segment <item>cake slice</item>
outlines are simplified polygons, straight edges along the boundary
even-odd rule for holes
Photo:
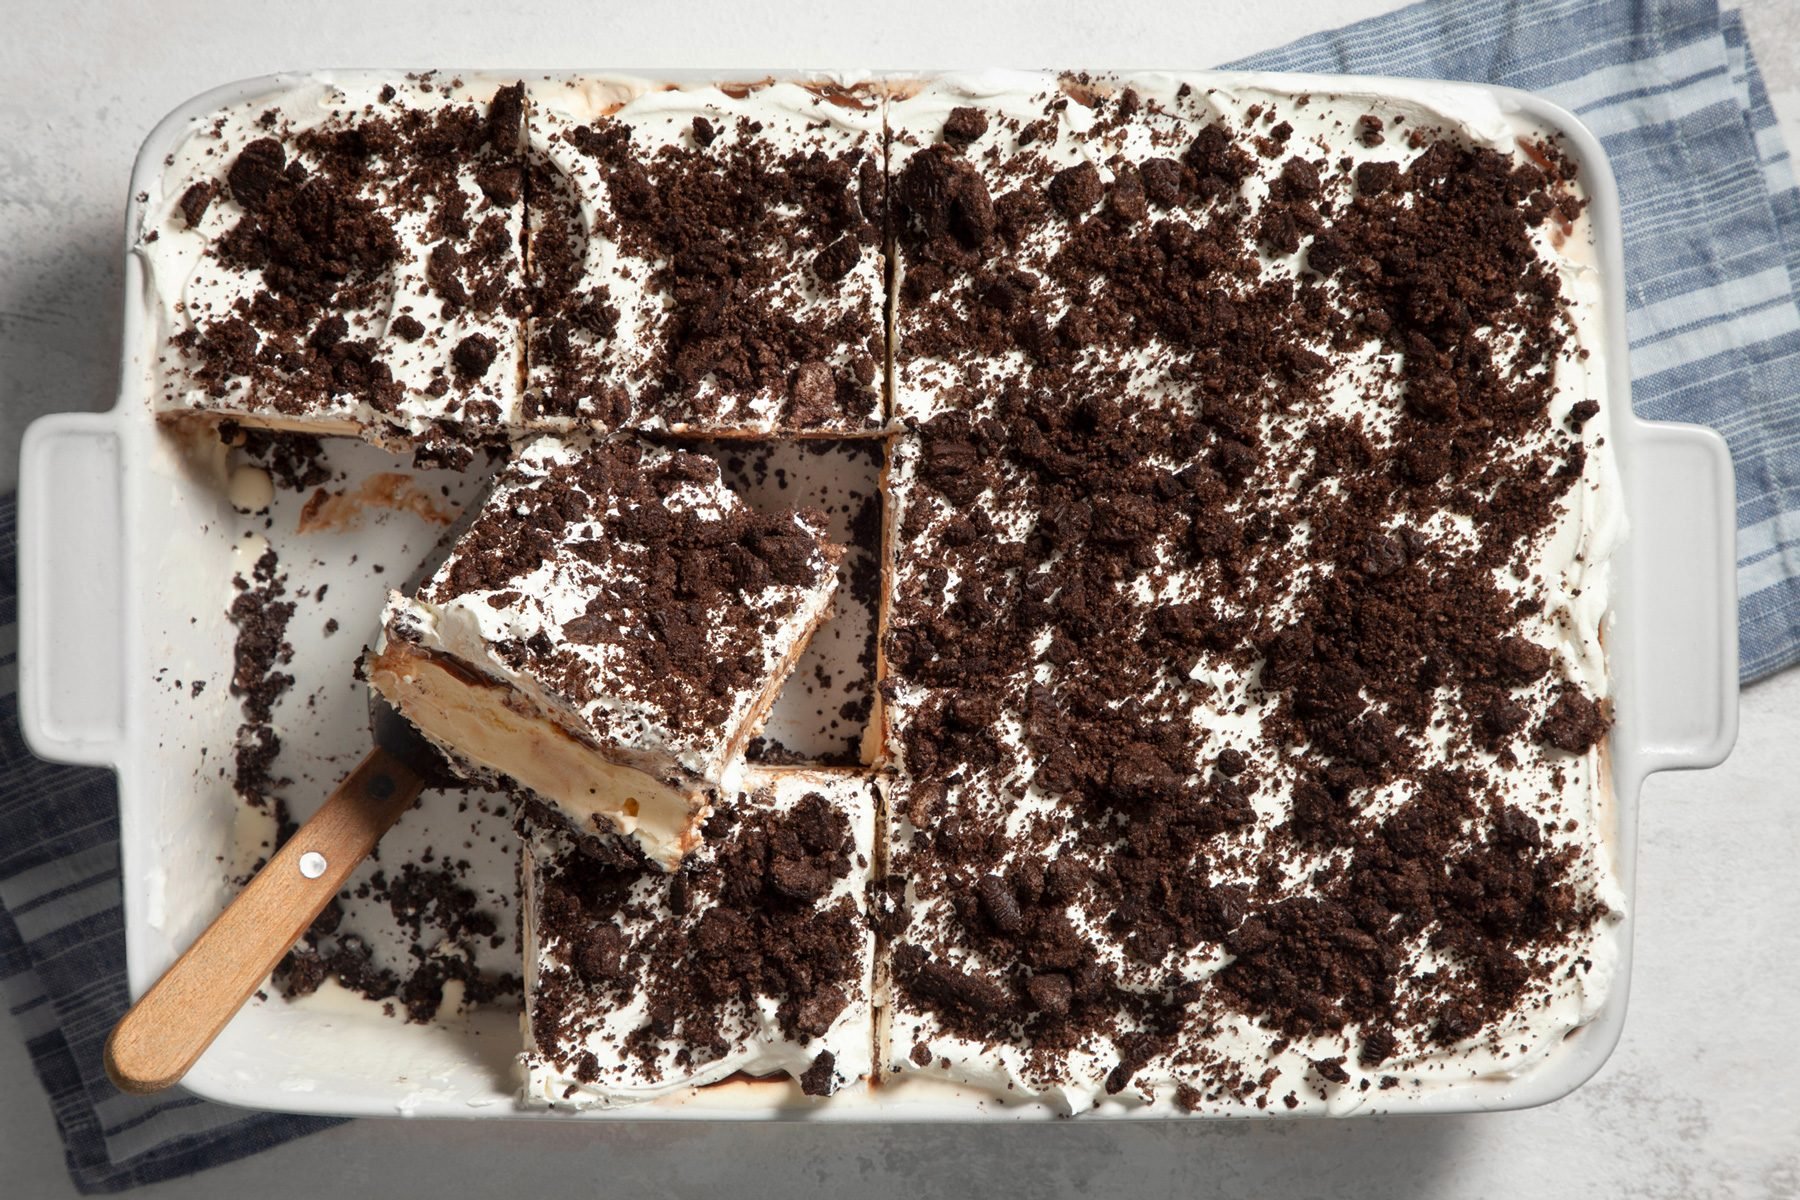
[[[259,96],[199,120],[171,159],[158,197],[150,197],[135,251],[144,265],[158,333],[156,408],[165,415],[193,414],[276,430],[352,435],[459,464],[469,459],[469,443],[499,438],[518,421],[523,354],[523,85],[422,75],[392,80],[354,75],[309,81],[275,96]]]
[[[525,837],[524,910],[528,1048],[525,1056],[527,1104],[589,1108],[634,1104],[739,1077],[791,1076],[805,1095],[826,1096],[870,1074],[872,1056],[871,975],[875,948],[865,908],[874,842],[876,784],[866,775],[760,768],[746,773],[739,796],[705,822],[701,847],[671,875],[608,852],[608,845],[573,835],[564,823],[528,807],[521,823]]]
[[[532,302],[527,409],[540,426],[641,427],[712,436],[853,434],[880,429],[883,421],[879,368],[884,356],[885,280],[879,205],[883,182],[882,119],[877,98],[860,89],[790,82],[679,88],[628,78],[575,77],[534,85],[529,127]]]
[[[719,792],[735,792],[744,749],[829,606],[841,550],[824,539],[822,517],[809,513],[758,514],[724,486],[712,459],[635,440],[543,437],[529,444],[501,471],[485,504],[440,567],[412,598],[394,593],[387,607],[384,644],[367,665],[370,683],[428,736],[473,768],[510,777],[560,811],[578,831],[629,834],[650,860],[667,870],[698,844],[700,826]]]

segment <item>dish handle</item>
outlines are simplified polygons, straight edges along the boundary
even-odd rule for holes
[[[1733,467],[1725,440],[1713,429],[1690,424],[1643,422],[1634,449],[1635,486],[1631,490],[1632,537],[1644,540],[1632,553],[1633,575],[1627,582],[1638,618],[1631,693],[1642,771],[1714,767],[1725,759],[1736,740],[1738,712],[1738,634],[1736,580],[1736,509]]]
[[[28,745],[39,757],[81,765],[112,766],[124,737],[126,717],[124,604],[127,571],[121,469],[124,461],[120,431],[111,414],[65,413],[40,418],[26,430],[21,449],[18,513],[18,589],[20,722]]]

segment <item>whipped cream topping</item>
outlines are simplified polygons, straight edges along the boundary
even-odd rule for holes
[[[1224,1111],[1268,1104],[1335,1113],[1382,1106],[1394,1094],[1527,1072],[1597,1012],[1611,982],[1623,899],[1610,851],[1611,815],[1603,744],[1570,753],[1532,746],[1532,734],[1565,688],[1596,699],[1608,694],[1603,639],[1612,553],[1624,533],[1622,499],[1610,449],[1592,231],[1582,218],[1542,221],[1528,237],[1560,285],[1567,336],[1547,369],[1553,383],[1538,427],[1507,449],[1526,473],[1531,452],[1555,453],[1577,428],[1579,476],[1519,558],[1494,567],[1490,586],[1521,601],[1512,635],[1540,650],[1547,666],[1538,679],[1505,690],[1506,731],[1478,745],[1443,688],[1428,732],[1404,739],[1414,763],[1403,776],[1360,796],[1358,819],[1375,825],[1413,800],[1419,780],[1469,770],[1487,778],[1491,803],[1519,812],[1590,918],[1558,939],[1513,949],[1533,975],[1505,1014],[1468,1030],[1449,1021],[1373,1031],[1354,1022],[1308,1037],[1252,1016],[1215,986],[1234,959],[1223,936],[1151,954],[1074,882],[1065,914],[1075,940],[1099,953],[1121,993],[1113,1022],[1043,1042],[1018,1025],[1011,1036],[973,1035],[943,1015],[1005,999],[976,982],[996,972],[989,930],[1019,925],[1007,899],[975,905],[932,847],[946,813],[999,839],[984,868],[1011,888],[1061,860],[1104,874],[1122,851],[1071,814],[1070,799],[1047,788],[1020,709],[957,717],[967,700],[890,668],[885,689],[889,748],[899,769],[889,833],[905,925],[894,942],[924,949],[909,967],[915,986],[884,989],[884,1068],[897,1090],[938,1080],[1005,1102],[1038,1100],[1066,1113],[1102,1105]],[[948,139],[983,177],[996,217],[967,200],[972,219],[1006,221],[1015,196],[1040,188],[1078,211],[1123,202],[1149,158],[1197,171],[1205,162],[1185,153],[1205,128],[1220,124],[1253,148],[1238,180],[1221,182],[1215,206],[1148,208],[1173,245],[1184,227],[1203,233],[1218,205],[1242,215],[1262,285],[1301,279],[1313,251],[1308,229],[1289,247],[1266,219],[1293,156],[1337,169],[1328,202],[1348,206],[1357,166],[1377,162],[1404,171],[1438,141],[1488,148],[1527,166],[1543,133],[1476,91],[1418,84],[1371,95],[1294,97],[1249,79],[1222,85],[1157,74],[1074,82],[1041,75],[988,74],[937,79],[890,105],[892,194],[905,206],[907,161]],[[999,558],[1045,533],[1047,513],[1010,500],[1032,485],[1009,464],[951,499],[935,484],[964,468],[933,418],[989,420],[1029,389],[1034,356],[1021,348],[967,352],[932,325],[924,302],[962,304],[977,322],[1006,266],[1033,276],[1018,284],[1032,318],[1057,331],[1108,301],[1104,283],[1065,265],[1080,251],[1074,222],[1045,221],[1007,232],[1011,263],[907,285],[919,266],[900,253],[894,375],[896,419],[931,433],[898,438],[890,455],[890,583],[901,626],[982,603],[991,581],[966,579],[941,550],[977,537]],[[1292,846],[1297,785],[1282,694],[1265,686],[1268,662],[1196,651],[1187,721],[1201,779],[1244,778],[1247,809],[1190,865],[1220,897],[1252,896],[1274,869],[1282,896],[1313,897],[1357,852]],[[1371,340],[1333,346],[1328,337],[1298,346],[1317,355],[1319,402],[1265,406],[1252,432],[1274,462],[1299,464],[1284,478],[1257,474],[1253,503],[1277,518],[1320,486],[1282,446],[1303,444],[1324,419],[1350,422],[1377,454],[1401,453],[1395,428],[1407,402],[1404,357]],[[1301,558],[1257,567],[1272,579],[1255,612],[1237,606],[1205,574],[1156,549],[1153,567],[1115,585],[1153,622],[1159,610],[1195,607],[1209,619],[1280,630],[1333,567],[1303,560],[1311,529],[1293,531]],[[1126,346],[1074,338],[1066,377],[1105,381],[1148,411],[1202,413],[1177,347],[1155,330]],[[1424,1012],[1433,989],[1471,974],[1424,929],[1405,941],[1392,1008]],[[1479,555],[1490,535],[1468,510],[1412,511],[1393,527],[1421,555]],[[908,761],[912,730],[948,726],[927,748],[938,756],[963,727],[992,721],[991,749],[952,764]],[[1060,675],[1057,628],[1044,625],[1021,693],[1044,696]],[[1174,988],[1193,999],[1178,1035],[1156,1026]],[[1041,1014],[1071,1005],[1066,978],[1033,995]],[[1178,474],[1190,460],[1150,454],[1142,466]],[[1057,596],[1056,560],[1029,596]],[[1518,343],[1496,338],[1492,356],[1501,371]],[[1114,698],[1110,706],[1158,704],[1151,695]],[[1083,972],[1070,966],[1079,1007]],[[952,116],[972,106],[986,121]]]
[[[827,1096],[871,1075],[873,937],[864,911],[875,842],[875,783],[853,773],[759,768],[748,772],[730,814],[675,877],[609,865],[580,847],[560,824],[528,829],[524,872],[528,1051],[523,1057],[526,1104],[573,1108],[616,1107],[684,1096],[734,1077],[791,1077],[808,1095]]]
[[[347,73],[315,76],[196,119],[168,162],[159,191],[146,198],[133,252],[141,259],[159,343],[154,405],[162,412],[197,411],[277,429],[366,436],[394,447],[488,436],[518,424],[523,356],[518,312],[523,292],[520,102],[503,79],[422,75],[402,79]]]
[[[639,79],[582,76],[534,83],[528,125],[533,187],[530,218],[538,301],[531,324],[531,405],[540,422],[663,429],[707,435],[868,432],[880,428],[883,414],[879,381],[885,289],[880,235],[868,190],[880,187],[883,129],[880,99],[865,89],[787,82],[680,87]]]

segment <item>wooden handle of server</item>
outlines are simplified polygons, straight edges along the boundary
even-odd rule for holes
[[[109,1077],[123,1091],[140,1094],[161,1091],[178,1082],[340,889],[351,872],[423,790],[423,779],[400,759],[377,747],[371,751],[311,818],[275,854],[243,890],[120,1021],[105,1044],[104,1066]]]

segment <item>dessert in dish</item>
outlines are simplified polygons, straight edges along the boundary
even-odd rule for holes
[[[706,820],[702,844],[677,872],[665,874],[592,841],[584,848],[566,825],[528,806],[523,818],[527,989],[526,1103],[583,1108],[627,1105],[737,1078],[790,1077],[804,1095],[823,1097],[870,1075],[873,1040],[871,997],[873,937],[865,909],[875,838],[875,782],[864,773],[757,768],[744,775],[741,794]]]
[[[497,477],[491,492],[444,562],[412,597],[394,593],[387,608],[384,644],[366,665],[371,685],[456,760],[512,779],[555,808],[579,831],[626,834],[655,864],[669,869],[699,843],[699,828],[718,794],[735,792],[747,743],[831,602],[840,549],[824,540],[816,513],[757,514],[723,486],[713,459],[621,436],[606,440],[544,436],[526,445]]]
[[[359,434],[386,445],[468,461],[469,445],[502,436],[520,420],[524,294],[523,85],[422,75],[391,80],[315,78],[277,96],[256,97],[196,122],[166,166],[163,194],[147,198],[135,251],[143,262],[158,335],[154,402],[159,411],[309,433]]]
[[[884,419],[879,371],[884,355],[885,279],[879,204],[884,176],[880,98],[867,90],[774,81],[712,87],[668,87],[641,80],[576,79],[535,84],[529,120],[532,263],[531,367],[526,405],[531,415],[607,428],[633,425],[718,436],[753,434],[843,434],[878,431]]]
[[[485,506],[417,596],[392,598],[369,680],[472,773],[524,787],[529,1102],[609,1108],[739,1077],[791,1074],[813,1096],[879,1079],[884,1100],[953,1093],[980,1103],[1191,1112],[1375,1110],[1446,1085],[1525,1073],[1595,1014],[1608,989],[1623,902],[1611,860],[1604,627],[1622,511],[1609,441],[1592,235],[1574,167],[1542,132],[1476,91],[1414,84],[1377,94],[1292,94],[1243,80],[988,73],[839,88],[785,82],[694,88],[599,76],[531,80],[520,93],[427,77],[376,101],[317,105],[305,88],[198,128],[142,245],[158,298],[180,279],[201,301],[166,300],[165,410],[220,412],[277,428],[358,434],[466,464],[479,444],[514,443]],[[343,258],[305,316],[323,335],[282,342],[293,283],[235,276],[265,195],[331,185],[344,213],[383,212],[404,155],[371,149],[361,176],[323,152],[314,125],[381,128],[381,104],[458,113],[485,99],[485,134],[441,143],[449,178],[512,170],[469,211],[516,232],[489,339],[510,346],[513,391],[483,408],[454,372],[475,304],[407,310],[451,367],[394,357],[378,319],[342,366],[347,329],[437,251],[431,215],[390,265]],[[862,772],[743,768],[743,751],[825,611],[842,559],[816,516],[752,512],[700,450],[781,491],[786,460],[744,439],[865,438],[880,464],[881,583],[877,662],[878,695],[819,676],[839,723],[814,740]],[[328,369],[424,382],[394,409],[269,400]],[[268,130],[286,165],[266,180],[244,126]],[[218,178],[191,222],[179,195]],[[873,704],[864,754],[849,742]]]
[[[1293,96],[1145,79],[1033,81],[996,93],[940,81],[889,108],[898,284],[894,379],[903,432],[892,449],[885,710],[894,767],[886,1073],[935,1077],[1077,1111],[1099,1104],[1347,1109],[1389,1089],[1522,1071],[1592,1015],[1612,969],[1609,931],[1622,909],[1607,850],[1601,622],[1619,516],[1592,340],[1594,287],[1569,168],[1552,146],[1518,143],[1504,115],[1358,97]]]

